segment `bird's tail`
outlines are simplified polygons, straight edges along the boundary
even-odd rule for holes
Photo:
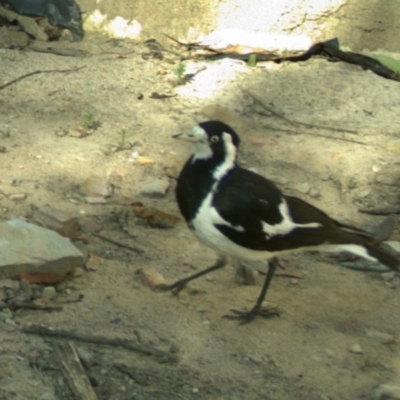
[[[336,229],[330,232],[330,238],[327,242],[338,245],[339,249],[344,250],[372,261],[378,262],[393,270],[400,271],[400,255],[393,250],[387,245],[381,242],[379,242],[373,237],[367,233],[344,225],[338,225],[339,229]]]
[[[400,271],[400,256],[393,254],[395,252],[385,248],[381,245],[371,246],[366,245],[365,247],[368,254],[378,262],[396,271]]]

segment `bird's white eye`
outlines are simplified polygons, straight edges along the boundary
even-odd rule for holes
[[[211,137],[210,140],[212,143],[217,143],[219,141],[219,137],[215,135]]]

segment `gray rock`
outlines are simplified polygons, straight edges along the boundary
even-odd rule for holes
[[[76,267],[82,265],[84,259],[83,255],[68,239],[61,236],[55,232],[24,221],[19,219],[13,219],[0,224],[0,279],[9,278],[14,277],[24,272],[35,273],[51,273],[63,275],[72,270]]]
[[[169,180],[165,179],[157,179],[155,180],[150,182],[144,185],[141,189],[139,193],[140,195],[153,198],[161,198],[165,196],[169,188],[170,184]]]
[[[303,194],[307,194],[310,190],[310,186],[307,182],[303,182],[298,184],[293,187],[294,189]]]
[[[57,294],[56,289],[52,286],[48,286],[43,289],[41,297],[44,299],[48,299],[49,300],[55,298]]]
[[[8,279],[1,279],[0,282],[0,288],[4,289],[5,288],[17,290],[21,287],[20,286],[19,282],[14,280]]]
[[[107,179],[100,177],[92,176],[85,180],[80,186],[80,191],[84,196],[93,197],[109,197],[113,194],[113,189],[112,184],[108,183]]]
[[[396,241],[386,241],[385,243],[391,247],[395,252],[400,253],[400,242]]]

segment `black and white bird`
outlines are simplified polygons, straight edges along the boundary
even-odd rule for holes
[[[261,306],[276,269],[276,256],[293,251],[312,250],[335,252],[347,251],[366,259],[379,262],[395,270],[400,271],[400,260],[380,247],[378,241],[368,233],[335,221],[322,211],[298,198],[283,194],[272,181],[237,165],[237,156],[240,140],[238,136],[232,128],[220,121],[207,121],[195,126],[191,132],[172,137],[195,143],[195,151],[188,160],[182,170],[178,179],[176,190],[177,201],[181,212],[191,230],[200,241],[221,255],[215,265],[168,286],[167,289],[181,290],[188,282],[226,265],[227,257],[251,261],[269,259],[269,271],[258,299],[253,308],[247,312],[231,310],[233,314],[225,317],[241,319],[243,323],[249,321],[257,315],[270,316],[271,312],[263,311]]]

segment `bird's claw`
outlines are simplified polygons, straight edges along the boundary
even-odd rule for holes
[[[256,316],[260,316],[264,318],[278,317],[280,316],[279,312],[275,309],[262,309],[254,308],[250,311],[241,311],[233,309],[230,310],[232,314],[227,314],[222,317],[226,319],[235,320],[233,319],[239,320],[240,324],[244,324],[248,323],[253,320]]]
[[[186,287],[186,284],[182,284],[174,283],[175,284],[167,285],[162,287],[161,290],[166,291],[171,291],[171,292],[173,295],[178,297],[179,293]]]

